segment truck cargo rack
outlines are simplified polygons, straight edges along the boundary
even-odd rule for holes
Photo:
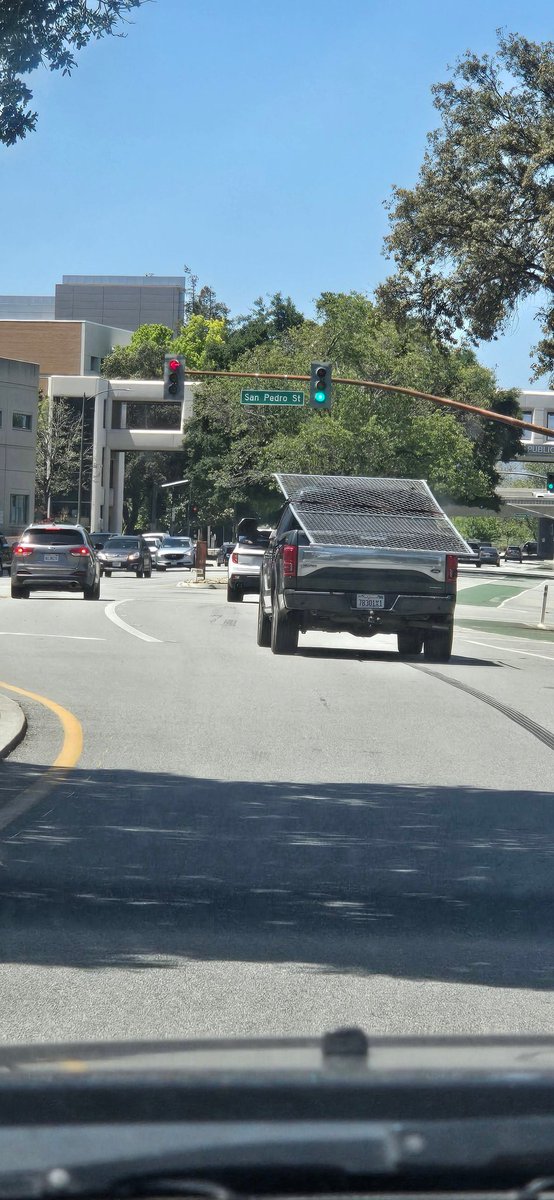
[[[473,556],[466,542],[443,511],[424,480],[385,478],[312,475],[276,473],[275,478],[297,521],[312,544],[415,550],[426,550]]]

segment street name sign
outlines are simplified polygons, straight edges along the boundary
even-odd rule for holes
[[[267,391],[259,390],[241,389],[241,404],[246,405],[289,406],[297,407],[304,405],[304,393],[297,391],[279,391],[273,390]]]

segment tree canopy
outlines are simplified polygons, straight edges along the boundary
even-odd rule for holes
[[[29,108],[33,93],[22,78],[42,65],[51,70],[61,70],[64,75],[70,74],[75,65],[74,53],[84,47],[92,40],[115,34],[121,36],[122,30],[118,28],[132,10],[139,7],[145,0],[2,0],[0,7],[0,141],[10,147],[36,128],[38,114]]]
[[[273,410],[240,405],[241,381],[218,378],[199,387],[193,420],[186,426],[185,467],[204,521],[229,520],[252,511],[266,517],[279,506],[272,473],[281,469],[312,472],[424,477],[439,495],[467,503],[496,506],[497,460],[511,460],[519,447],[519,434],[499,425],[446,411],[431,403],[383,392],[334,385],[334,406],[330,413],[314,413],[310,408]],[[480,366],[472,350],[457,348],[444,352],[427,336],[419,321],[409,319],[400,330],[363,294],[324,294],[317,303],[318,321],[305,321],[241,353],[233,362],[233,370],[305,374],[312,359],[333,359],[335,374],[390,382],[518,414],[517,393],[498,392],[493,373]]]
[[[457,65],[450,80],[433,86],[434,104],[441,118],[441,126],[429,135],[427,148],[415,188],[395,187],[389,206],[391,230],[385,244],[398,269],[376,292],[387,313],[397,320],[415,314],[439,338],[450,342],[462,331],[474,341],[493,339],[506,328],[519,302],[531,296],[539,296],[538,318],[544,335],[536,348],[536,374],[554,369],[554,42],[535,43],[515,34],[500,34],[495,56],[467,52]]]

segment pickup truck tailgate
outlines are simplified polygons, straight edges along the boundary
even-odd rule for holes
[[[303,591],[322,592],[381,593],[442,595],[453,590],[452,584],[446,584],[446,555],[440,552],[378,549],[376,548],[313,544],[298,546],[298,560],[296,588]]]

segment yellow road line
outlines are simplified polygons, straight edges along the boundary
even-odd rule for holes
[[[26,697],[40,704],[53,712],[60,722],[64,734],[62,747],[54,762],[45,771],[44,775],[26,788],[0,809],[0,831],[4,829],[40,801],[44,799],[55,785],[63,781],[64,775],[59,773],[60,768],[70,769],[76,766],[80,758],[83,747],[83,730],[80,722],[71,712],[49,698],[34,692],[0,681],[0,689]]]

